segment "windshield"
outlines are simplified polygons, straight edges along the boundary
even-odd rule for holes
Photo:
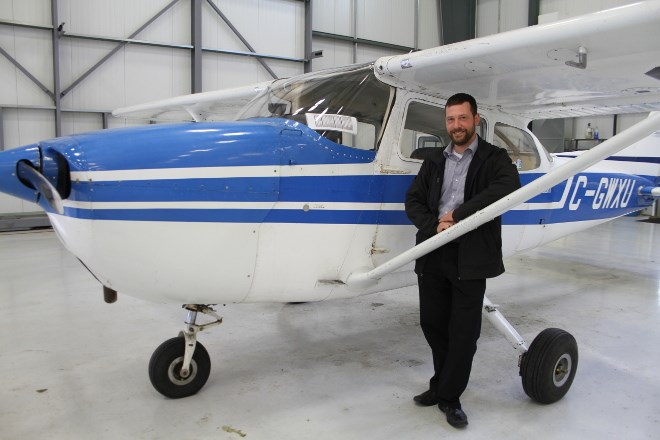
[[[240,112],[238,119],[265,117],[287,118],[307,125],[314,129],[321,135],[337,143],[356,148],[371,150],[375,149],[383,128],[393,94],[391,87],[377,80],[374,74],[372,65],[361,65],[314,73],[300,77],[276,81],[265,91],[253,100]]]

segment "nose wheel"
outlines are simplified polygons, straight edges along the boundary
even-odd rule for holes
[[[218,316],[211,307],[204,305],[183,305],[188,311],[185,328],[178,337],[171,338],[162,343],[154,352],[149,363],[149,375],[151,383],[157,391],[169,398],[181,398],[190,396],[198,392],[205,384],[210,374],[211,365],[210,358],[207,351],[201,343],[197,342],[196,335],[199,331],[222,323],[222,318]],[[216,319],[206,324],[196,324],[198,311]]]

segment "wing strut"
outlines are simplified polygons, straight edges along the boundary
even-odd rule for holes
[[[660,129],[660,112],[653,112],[648,118],[625,130],[572,160],[483,209],[437,235],[402,253],[372,270],[360,269],[350,273],[345,282],[349,289],[360,290],[374,286],[384,276],[389,274],[451,241],[457,238],[543,192],[611,155],[616,153],[647,136]]]

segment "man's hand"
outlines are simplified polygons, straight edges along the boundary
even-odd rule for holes
[[[456,224],[456,222],[450,221],[441,221],[438,225],[437,229],[437,233],[439,233],[448,228]]]
[[[454,210],[450,211],[441,216],[439,220],[441,222],[439,223],[448,222],[454,224],[456,223],[453,217],[453,211]]]
[[[440,217],[439,222],[437,229],[437,233],[439,233],[448,228],[452,226],[456,223],[453,218],[453,210],[445,214]]]

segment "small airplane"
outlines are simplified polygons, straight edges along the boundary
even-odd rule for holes
[[[660,191],[659,151],[660,114],[655,114],[590,150],[571,158],[549,155],[526,125],[533,119],[660,111],[660,2],[656,0],[408,54],[381,58],[372,63],[326,70],[235,89],[197,94],[116,110],[115,116],[190,122],[117,129],[57,138],[0,153],[0,191],[37,203],[45,210],[59,239],[101,283],[106,301],[115,302],[118,292],[151,301],[183,304],[187,314],[183,332],[157,347],[149,363],[150,382],[164,395],[175,399],[197,393],[210,375],[210,358],[196,333],[223,322],[211,305],[244,302],[306,302],[352,297],[416,284],[412,261],[498,215],[503,215],[503,251],[507,256],[650,206]],[[482,115],[481,136],[507,150],[520,171],[523,188],[412,249],[415,231],[404,213],[404,195],[428,151],[448,144],[444,123],[444,102],[457,90],[475,95]],[[571,386],[578,364],[577,342],[567,331],[552,328],[542,331],[529,346],[486,297],[483,313],[520,353],[519,365],[524,391],[534,400],[547,404],[561,399]],[[602,161],[640,140],[645,143],[632,157],[624,154],[618,161]],[[198,313],[211,318],[198,324]]]

